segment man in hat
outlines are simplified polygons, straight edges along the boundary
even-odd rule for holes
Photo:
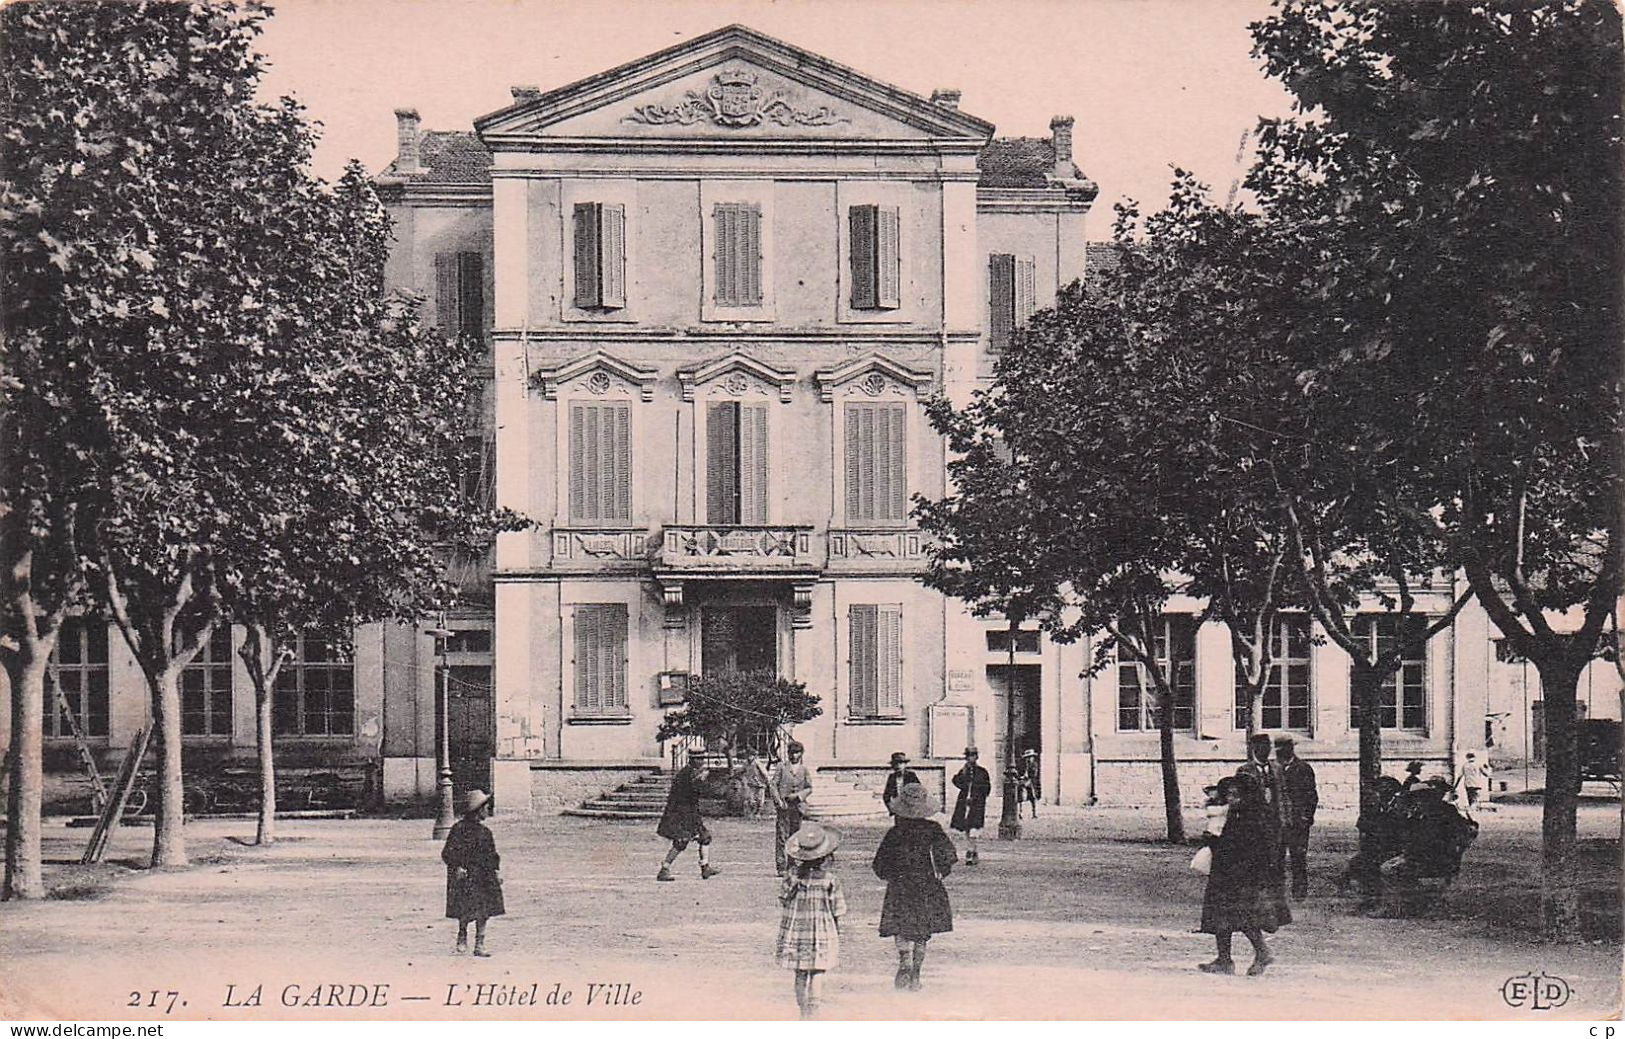
[[[1031,747],[1023,751],[1018,778],[1018,792],[1017,815],[1019,820],[1021,801],[1027,801],[1033,819],[1037,817],[1037,805],[1041,797],[1040,765],[1037,751]]]
[[[950,826],[966,835],[967,849],[964,861],[967,866],[978,864],[977,838],[985,822],[985,804],[991,792],[991,780],[988,771],[978,764],[979,751],[975,746],[967,746],[965,750],[965,764],[952,778],[953,785],[959,790]]]
[[[1247,760],[1238,769],[1236,774],[1248,774],[1260,783],[1267,804],[1278,825],[1280,820],[1279,772],[1270,757],[1272,746],[1271,737],[1265,733],[1255,733],[1247,742]]]
[[[1407,793],[1421,781],[1421,773],[1424,767],[1423,761],[1413,760],[1406,765],[1406,775],[1401,784],[1401,790]]]
[[[1283,735],[1274,739],[1278,785],[1282,853],[1290,861],[1292,898],[1302,901],[1307,895],[1307,846],[1318,803],[1318,793],[1314,771],[1309,764],[1296,756],[1294,738]]]
[[[801,828],[806,800],[812,792],[812,783],[809,770],[803,762],[804,748],[799,742],[789,741],[786,752],[786,760],[780,762],[773,774],[768,789],[776,809],[775,842],[776,864],[778,875],[785,875],[788,865],[784,844]]]
[[[912,771],[906,768],[910,758],[904,753],[900,751],[890,755],[890,771],[883,792],[883,801],[887,807],[889,813],[892,813],[892,803],[902,787],[910,783],[920,783],[919,777]]]
[[[700,814],[699,801],[701,786],[709,772],[702,754],[695,752],[690,755],[687,765],[674,776],[664,811],[657,827],[657,833],[672,843],[656,877],[660,881],[675,881],[670,867],[691,841],[697,841],[702,879],[709,879],[720,871],[710,865],[708,850],[712,837]]]

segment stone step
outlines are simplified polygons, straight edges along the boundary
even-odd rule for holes
[[[580,807],[564,809],[561,814],[568,816],[591,818],[606,820],[625,820],[634,821],[657,820],[663,815],[661,810],[628,809],[619,807],[607,808],[600,808],[584,805]]]

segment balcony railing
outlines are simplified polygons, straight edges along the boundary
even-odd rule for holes
[[[663,528],[663,537],[657,563],[666,569],[708,571],[779,571],[802,570],[820,565],[812,550],[812,528],[807,526],[704,525],[669,525]]]

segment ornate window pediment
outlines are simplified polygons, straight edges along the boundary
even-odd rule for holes
[[[871,354],[835,368],[818,370],[813,376],[823,402],[832,403],[838,395],[874,399],[889,397],[917,398],[929,390],[935,381],[934,373],[917,371],[897,361],[879,354]]]
[[[793,371],[778,369],[740,352],[736,352],[699,366],[678,369],[677,375],[683,401],[693,401],[699,388],[703,386],[711,386],[723,396],[742,397],[755,394],[764,395],[776,392],[781,402],[789,403],[796,376]]]
[[[562,387],[579,387],[596,396],[629,396],[635,394],[643,401],[652,401],[658,371],[623,361],[601,351],[555,367],[538,371],[532,381],[541,388],[545,400],[556,400]]]

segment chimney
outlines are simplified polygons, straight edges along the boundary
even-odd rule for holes
[[[400,108],[395,110],[398,132],[398,152],[396,162],[396,172],[404,174],[419,173],[425,171],[421,161],[420,142],[420,118],[416,109],[408,108]]]
[[[520,84],[511,86],[511,93],[516,104],[536,99],[542,94],[539,86],[527,84]]]
[[[962,92],[958,89],[950,88],[938,88],[933,91],[930,99],[932,103],[951,110],[958,110]]]
[[[1069,115],[1057,115],[1050,120],[1051,140],[1055,158],[1055,173],[1056,177],[1069,178],[1076,175],[1073,157],[1073,140],[1074,118]]]

